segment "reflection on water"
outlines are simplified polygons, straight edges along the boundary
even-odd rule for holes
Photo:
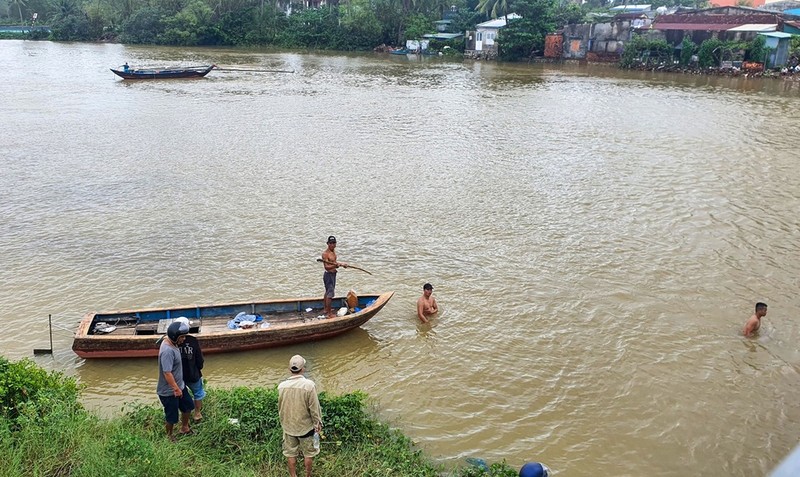
[[[35,361],[80,378],[88,406],[107,416],[130,402],[155,403],[155,360],[82,361],[71,352],[71,331],[86,311],[313,296],[322,293],[321,267],[316,261],[329,234],[337,235],[339,257],[374,272],[341,271],[338,292],[397,292],[388,305],[364,327],[331,340],[271,350],[209,356],[205,373],[211,386],[273,386],[285,377],[289,356],[303,353],[319,389],[337,393],[361,389],[371,395],[381,416],[407,433],[428,453],[451,464],[469,456],[516,465],[535,459],[566,475],[682,475],[688,465],[696,475],[764,475],[798,442],[798,402],[797,296],[800,247],[794,111],[800,106],[796,85],[787,81],[663,74],[574,65],[505,65],[485,62],[413,61],[381,55],[304,54],[215,49],[156,48],[4,41],[0,54],[0,80],[5,86],[0,117],[15,121],[0,138],[0,320],[7,330],[0,338],[4,355],[17,359],[48,342],[45,316],[53,313],[55,354]],[[126,61],[133,65],[201,64],[295,70],[294,75],[216,71],[198,81],[125,82],[107,70]],[[414,307],[424,282],[433,282],[443,313],[430,325],[418,325]],[[738,335],[756,300],[771,305],[760,338],[748,341]]]

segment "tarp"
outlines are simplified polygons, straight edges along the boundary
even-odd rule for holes
[[[737,27],[731,28],[727,31],[740,32],[769,32],[777,30],[777,24],[746,24]]]
[[[665,23],[660,22],[652,24],[652,28],[659,30],[688,30],[695,31],[693,30],[706,31],[726,31],[736,27],[741,26],[741,24],[726,24],[704,23]]]

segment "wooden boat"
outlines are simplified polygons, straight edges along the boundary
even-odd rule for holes
[[[178,317],[187,317],[190,321],[190,333],[197,337],[204,353],[221,353],[274,347],[329,338],[363,325],[383,308],[392,296],[393,291],[377,295],[358,296],[358,306],[346,315],[332,318],[323,318],[323,298],[290,299],[259,302],[176,307],[167,309],[148,309],[87,314],[80,323],[73,342],[73,351],[82,358],[117,358],[154,357],[158,355],[159,346],[158,341],[166,332],[167,327]],[[337,297],[332,300],[332,309],[337,310],[347,306],[346,297]],[[232,329],[234,319],[240,314],[257,319],[239,322],[244,328],[236,327]]]
[[[206,76],[216,65],[206,65],[200,66],[176,68],[146,69],[136,69],[132,68],[124,69],[110,69],[113,73],[125,79],[163,79],[186,78],[198,78]]]

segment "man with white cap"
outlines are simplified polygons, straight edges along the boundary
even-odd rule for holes
[[[188,333],[179,347],[181,353],[183,376],[184,382],[191,392],[192,397],[194,401],[194,407],[193,419],[196,424],[202,420],[202,408],[203,400],[206,395],[202,377],[202,370],[204,366],[204,359],[198,339]],[[185,317],[180,317],[175,319],[176,322],[184,323],[191,330],[190,320]]]
[[[302,356],[296,355],[290,359],[289,368],[292,376],[278,385],[278,404],[280,421],[283,431],[283,453],[287,460],[290,477],[297,477],[296,466],[298,454],[302,453],[304,459],[305,477],[311,477],[312,471],[313,458],[319,454],[319,444],[315,443],[314,434],[322,431],[322,419],[321,410],[315,384],[303,375],[306,362]]]

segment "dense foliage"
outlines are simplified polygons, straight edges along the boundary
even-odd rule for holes
[[[671,64],[676,61],[685,66],[692,66],[692,55],[697,55],[697,66],[702,68],[719,67],[723,61],[739,61],[746,60],[763,63],[769,50],[765,45],[765,40],[763,36],[759,35],[751,41],[723,41],[716,38],[706,39],[698,47],[688,36],[684,38],[681,44],[680,52],[676,58],[672,47],[663,40],[649,40],[643,36],[635,36],[626,44],[619,65],[627,69],[644,65],[664,65]]]
[[[155,397],[153,405],[138,405],[109,420],[100,419],[83,409],[78,402],[78,387],[73,379],[57,373],[48,373],[27,359],[13,364],[0,357],[0,459],[2,476],[125,477],[143,476],[166,477],[179,473],[202,477],[250,477],[258,475],[286,475],[286,461],[281,452],[282,434],[278,420],[276,388],[236,388],[229,390],[209,389],[205,401],[203,422],[194,425],[194,434],[182,437],[173,445],[164,435],[163,412]],[[320,398],[325,423],[321,454],[315,459],[314,476],[321,477],[362,476],[438,477],[444,469],[428,459],[401,433],[376,420],[367,411],[367,396],[360,391],[340,396],[321,393]],[[496,477],[517,475],[513,469],[503,463],[494,463],[489,468],[467,467],[453,469],[452,477]]]
[[[450,32],[474,31],[476,23],[514,12],[524,17],[511,23],[502,33],[504,47],[500,55],[507,60],[523,59],[543,50],[544,37],[562,24],[579,21],[585,13],[576,4],[554,0],[329,0],[329,4],[318,8],[304,9],[301,3],[293,3],[289,0],[266,1],[259,0],[112,0],[102,3],[90,0],[14,0],[20,23],[30,24],[33,12],[38,12],[37,24],[51,26],[51,39],[69,41],[117,41],[133,44],[155,44],[193,46],[211,46],[218,45],[347,50],[368,50],[382,44],[401,45],[408,39],[421,39],[423,35],[436,32],[435,23],[446,15],[450,22]],[[446,45],[452,51],[463,51],[465,42],[461,40]],[[17,22],[8,9],[6,21]]]
[[[620,60],[620,67],[629,68],[644,64],[657,64],[665,62],[671,62],[672,47],[665,40],[650,40],[643,36],[639,35],[635,35],[626,45]]]
[[[64,403],[77,403],[79,388],[75,381],[56,372],[49,373],[35,365],[32,361],[27,359],[16,362],[11,362],[0,356],[0,415],[10,426],[17,426],[19,420],[27,418],[35,418],[40,417],[48,413],[51,407]]]

